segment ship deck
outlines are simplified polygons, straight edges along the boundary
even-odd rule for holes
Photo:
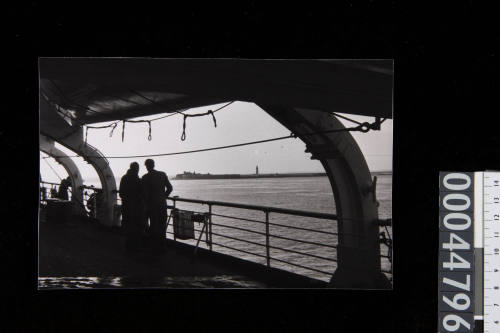
[[[90,281],[87,286],[97,288],[101,287],[108,288],[120,287],[127,288],[299,288],[327,288],[327,283],[285,271],[199,248],[195,255],[193,246],[166,239],[166,251],[159,255],[152,255],[145,250],[128,256],[124,250],[125,237],[119,229],[105,227],[89,220],[75,217],[63,224],[56,224],[41,220],[39,224],[39,289],[54,288],[78,287],[78,281],[85,280]]]

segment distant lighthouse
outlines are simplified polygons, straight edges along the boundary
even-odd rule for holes
[[[258,177],[259,173],[258,164],[256,167],[256,173],[255,173]]]

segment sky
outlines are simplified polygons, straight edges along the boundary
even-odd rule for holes
[[[124,141],[121,140],[122,130],[121,122],[116,128],[110,138],[111,129],[88,129],[87,142],[97,148],[106,156],[139,155],[166,153],[228,145],[289,135],[290,131],[253,103],[236,102],[215,113],[217,124],[215,128],[212,116],[190,117],[186,120],[186,141],[181,140],[183,121],[183,115],[176,115],[152,122],[152,140],[148,141],[148,123],[126,123]],[[304,152],[307,146],[299,139],[287,139],[278,141],[227,149],[181,155],[154,157],[156,169],[166,172],[170,178],[185,171],[216,174],[228,173],[253,174],[257,165],[260,173],[325,172],[319,160],[310,160],[311,155]],[[392,120],[388,119],[382,125],[381,131],[371,131],[367,133],[351,132],[364,154],[371,171],[392,171]],[[58,182],[57,174],[61,177],[68,176],[63,167],[51,158],[40,162],[40,169],[43,180]],[[144,165],[145,158],[134,158],[130,159],[109,159],[110,166],[118,179],[125,173],[131,162],[136,161],[140,166],[140,176],[146,172]],[[80,158],[73,158],[84,179],[98,177],[92,167]],[[216,109],[224,104],[189,109],[186,113],[196,114]],[[373,122],[374,118],[360,116],[344,115],[355,120],[363,122]],[[56,146],[70,155],[75,154],[57,143]],[[340,118],[343,124],[350,127],[356,125]],[[152,119],[162,115],[155,115],[136,119]],[[105,125],[112,122],[91,125],[96,126]]]

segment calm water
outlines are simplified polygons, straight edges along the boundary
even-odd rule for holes
[[[174,190],[171,195],[186,198],[267,206],[336,214],[336,209],[331,188],[327,177],[292,177],[284,178],[234,179],[188,180],[171,180]],[[328,282],[336,267],[336,252],[334,248],[288,240],[279,237],[331,245],[337,245],[337,235],[288,228],[276,225],[270,225],[270,245],[276,247],[270,250],[271,266],[323,280]],[[213,243],[217,243],[234,249],[213,245],[214,250],[263,264],[266,264],[265,236],[259,233],[265,232],[265,214],[261,212],[235,208],[213,206],[212,210],[213,216],[212,221]],[[337,229],[336,221],[271,213],[269,217],[271,223],[336,233]],[[392,218],[392,175],[378,175],[377,190],[377,198],[380,203],[379,210],[379,218]],[[208,206],[204,205],[178,202],[177,208],[201,212],[208,212]],[[390,262],[385,258],[381,258],[382,269],[390,270]],[[281,249],[311,254],[318,257],[311,257],[303,254],[286,252]],[[381,245],[381,252],[387,255],[387,247]],[[201,230],[202,224],[195,223],[195,230]],[[314,271],[291,264],[312,268],[323,272]],[[237,217],[255,221],[237,220],[229,217]],[[196,244],[195,239],[181,242]],[[171,222],[166,232],[173,232]],[[101,185],[94,180],[86,184]],[[229,228],[235,227],[251,230],[247,231]],[[202,241],[199,246],[207,247]],[[167,238],[173,238],[172,234],[168,234]],[[238,239],[250,241],[250,244]],[[283,263],[280,259],[291,263]],[[196,232],[197,238],[200,232]],[[245,251],[241,252],[233,249]]]
[[[303,177],[299,178],[277,178],[214,180],[185,180],[171,181],[174,188],[173,195],[188,198],[241,203],[311,211],[335,214],[336,210],[331,188],[327,177]],[[330,273],[334,272],[337,263],[326,259],[336,259],[336,250],[332,248],[271,237],[270,246],[311,254],[326,258],[322,259],[296,253],[291,253],[275,248],[270,251],[271,257],[280,260]],[[222,237],[228,236],[247,240],[265,245],[265,235],[233,229],[223,226],[233,226],[265,233],[265,225],[261,223],[237,220],[215,215],[212,220],[215,224],[212,229],[213,233],[218,234],[213,236],[213,242],[265,256],[265,247]],[[270,213],[270,223],[280,224],[335,233],[337,232],[337,221]],[[269,231],[271,235],[331,245],[337,245],[337,236],[271,225]],[[380,203],[379,214],[380,218],[392,218],[392,176],[378,176],[377,197]],[[228,216],[233,216],[265,222],[265,213],[242,209],[221,207],[213,207],[212,213]],[[331,275],[305,269],[275,260],[271,260],[271,265],[297,273],[328,281]],[[218,251],[264,264],[267,260],[261,257],[217,246],[213,247]],[[178,203],[178,208],[207,212],[209,207],[195,204]],[[389,263],[384,257],[381,264],[384,269],[390,269]],[[384,246],[380,249],[386,254],[388,249]],[[185,242],[193,244],[194,240]]]

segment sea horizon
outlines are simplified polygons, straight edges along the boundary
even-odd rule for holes
[[[318,174],[324,174],[324,178],[327,176],[326,172],[283,172],[279,173],[260,173],[259,176],[268,175],[301,175],[314,174],[319,176],[317,177],[322,177]],[[83,177],[84,185],[92,185],[96,186],[96,183],[100,183],[99,177]],[[227,175],[255,176],[255,173],[237,174],[238,173],[230,174],[228,173],[224,174],[214,173],[208,173],[208,174],[212,176]],[[369,171],[373,175],[392,175],[392,169],[387,171]],[[176,178],[177,175],[183,175],[181,174],[168,174],[169,179],[178,181],[183,180],[194,180],[192,179],[188,179]],[[50,183],[60,183],[60,180],[51,180],[42,178],[42,181]],[[120,180],[123,175],[115,175],[115,179],[118,187]],[[196,173],[198,175],[207,175],[207,173]],[[264,178],[266,177],[253,177],[253,179]],[[209,177],[205,180],[211,180]],[[285,176],[281,178],[289,178]]]

